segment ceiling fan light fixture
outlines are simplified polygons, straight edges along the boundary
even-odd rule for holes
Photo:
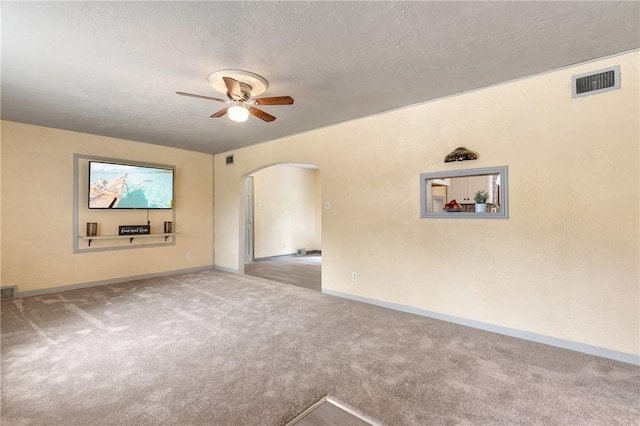
[[[266,122],[273,122],[276,117],[255,106],[291,105],[295,102],[291,96],[278,96],[252,99],[254,96],[263,93],[268,87],[267,81],[262,77],[256,74],[239,70],[222,70],[209,74],[208,79],[213,88],[226,95],[227,100],[201,95],[184,92],[175,92],[181,96],[185,96],[225,103],[230,106],[219,110],[209,117],[218,118],[228,115],[233,122],[245,122],[250,114]]]
[[[247,120],[249,115],[249,111],[246,107],[238,105],[234,105],[227,110],[228,115],[231,120],[237,122],[243,122]]]

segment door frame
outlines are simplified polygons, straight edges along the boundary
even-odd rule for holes
[[[246,176],[244,182],[244,190],[243,194],[244,206],[244,245],[243,254],[244,263],[250,263],[254,261],[254,203],[253,180],[253,176]]]

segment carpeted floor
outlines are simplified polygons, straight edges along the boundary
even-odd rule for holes
[[[385,425],[536,425],[636,425],[640,420],[640,367],[486,332],[325,295],[319,292],[244,275],[207,271],[1,302],[2,402],[1,424],[9,425],[282,425],[325,395]]]

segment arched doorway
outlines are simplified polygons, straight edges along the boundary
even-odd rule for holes
[[[244,273],[251,275],[321,291],[321,193],[320,172],[317,166],[295,163],[283,163],[269,166],[253,172],[244,178],[244,215],[245,219],[244,234]]]

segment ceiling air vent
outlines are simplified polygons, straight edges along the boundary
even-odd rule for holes
[[[578,75],[572,77],[572,97],[574,98],[597,94],[612,90],[616,90],[620,88],[620,66],[615,66],[610,68],[594,72]]]

